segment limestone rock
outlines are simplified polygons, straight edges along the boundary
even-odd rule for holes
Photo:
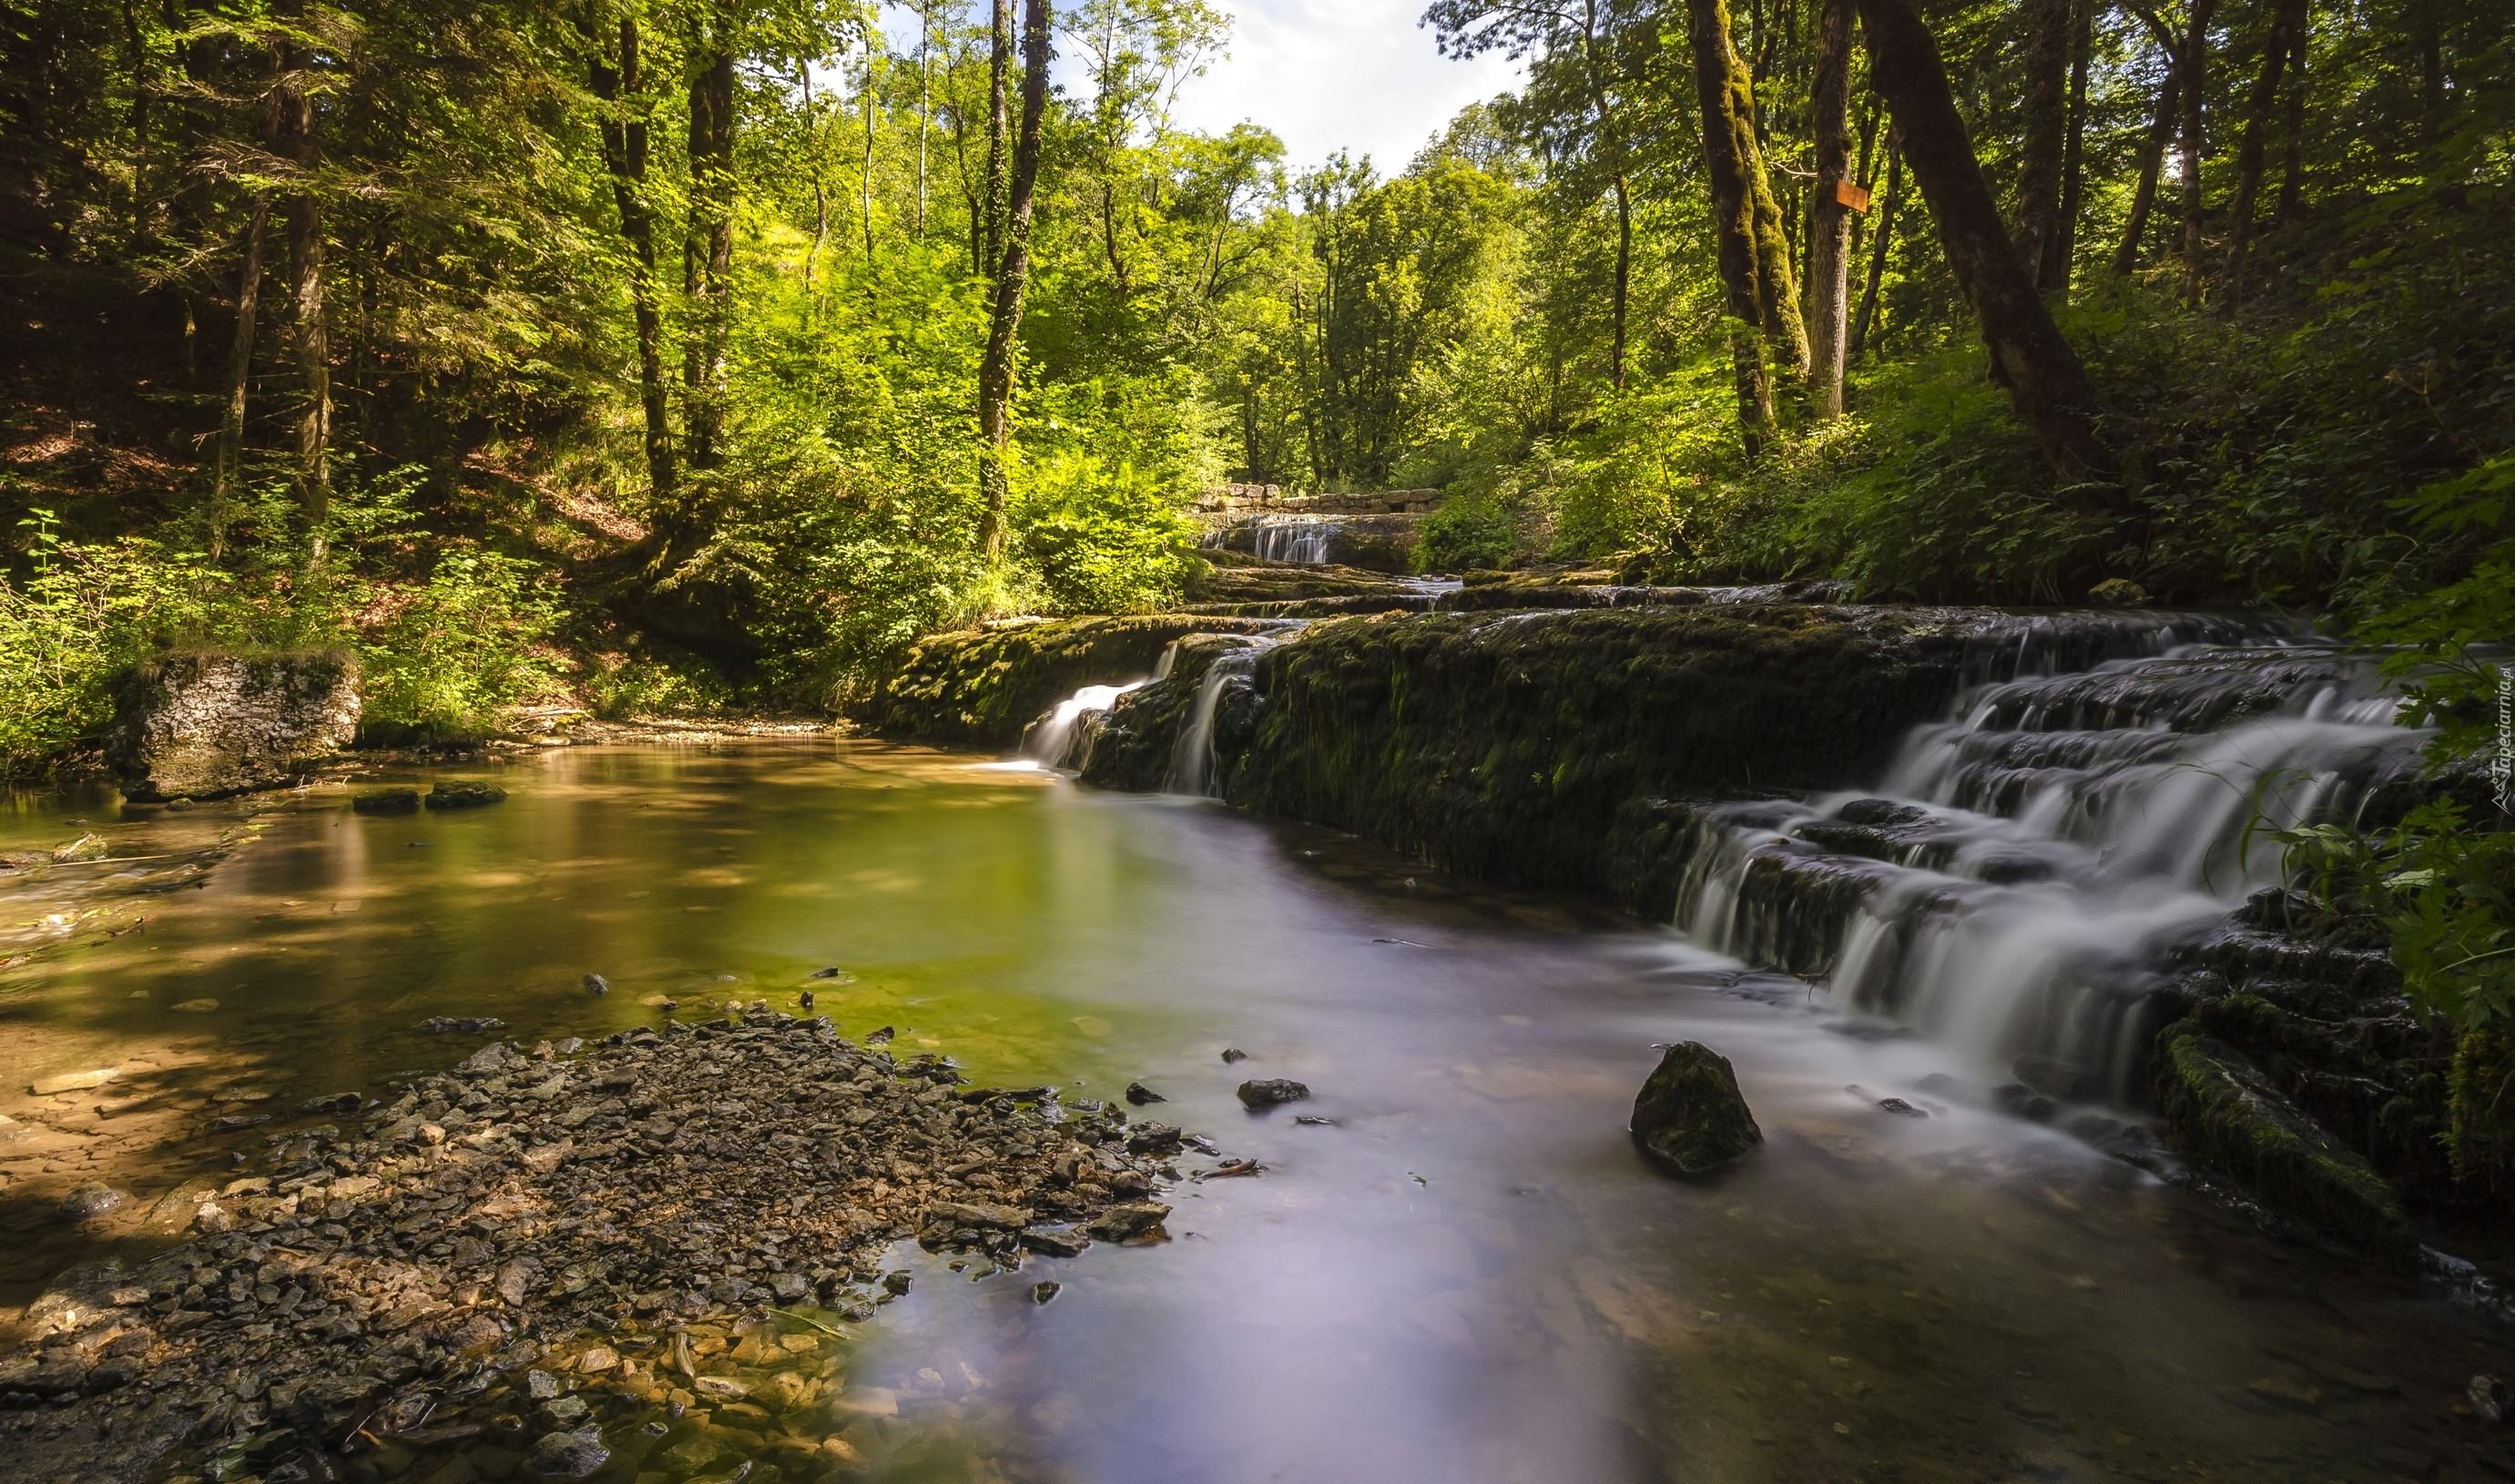
[[[1699,1178],[1738,1162],[1761,1144],[1762,1135],[1741,1092],[1730,1061],[1699,1043],[1687,1042],[1670,1047],[1636,1098],[1630,1130],[1636,1145],[1655,1162],[1680,1175]]]
[[[355,659],[346,651],[322,650],[248,655],[207,650],[175,652],[128,673],[116,683],[116,716],[106,753],[129,797],[139,802],[216,798],[293,784],[317,763],[353,740],[360,709]]]

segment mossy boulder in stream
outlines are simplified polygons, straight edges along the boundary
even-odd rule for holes
[[[2416,1255],[2417,1241],[2391,1188],[2361,1156],[2340,1144],[2288,1102],[2258,1067],[2194,1020],[2170,1026],[2158,1041],[2155,1088],[2161,1107],[2177,1135],[2204,1165],[2227,1175],[2271,1213],[2343,1239],[2392,1262],[2408,1264]]]
[[[1670,1047],[1636,1097],[1630,1131],[1635,1143],[1655,1164],[1682,1176],[1698,1178],[1730,1167],[1761,1145],[1762,1134],[1739,1089],[1730,1061],[1699,1043],[1687,1042]]]

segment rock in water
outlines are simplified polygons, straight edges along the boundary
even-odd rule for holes
[[[503,802],[508,797],[504,790],[493,785],[475,782],[438,781],[426,798],[426,805],[433,810],[456,809],[485,806]]]
[[[1632,1138],[1646,1156],[1683,1177],[1700,1177],[1736,1163],[1762,1143],[1761,1134],[1740,1091],[1730,1061],[1699,1043],[1688,1042],[1670,1047],[1635,1100],[1631,1124]]]
[[[1139,1106],[1167,1101],[1166,1097],[1148,1088],[1139,1081],[1130,1083],[1125,1090],[1124,1095],[1130,1104]]]
[[[587,973],[582,980],[583,987],[592,995],[598,996],[607,994],[609,987],[606,979],[598,973]]]
[[[545,1477],[570,1479],[581,1478],[602,1467],[610,1459],[598,1428],[587,1427],[574,1431],[553,1431],[538,1438],[524,1462],[529,1472]]]
[[[62,1214],[73,1219],[84,1220],[107,1214],[126,1204],[128,1197],[124,1192],[102,1184],[91,1183],[79,1186],[62,1199],[60,1206]]]
[[[417,789],[402,787],[378,789],[361,792],[352,797],[351,805],[354,812],[362,814],[405,814],[417,812],[422,804]]]
[[[2488,1426],[2502,1426],[2515,1420],[2515,1396],[2504,1381],[2494,1375],[2474,1375],[2468,1385],[2466,1395],[2475,1416]]]
[[[1237,1094],[1243,1105],[1253,1111],[1258,1111],[1284,1103],[1306,1099],[1311,1092],[1303,1083],[1287,1079],[1262,1079],[1245,1082],[1238,1088]]]
[[[354,739],[360,709],[355,659],[346,651],[321,650],[251,655],[197,650],[174,652],[127,673],[116,681],[116,719],[108,738],[107,757],[131,799],[142,802],[216,798],[287,785]]]

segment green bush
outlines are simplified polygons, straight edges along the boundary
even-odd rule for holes
[[[1452,572],[1503,566],[1514,555],[1518,541],[1512,515],[1492,496],[1470,495],[1452,497],[1424,518],[1421,527],[1415,554],[1415,567],[1424,572]]]
[[[560,605],[540,587],[532,564],[496,554],[457,547],[442,552],[424,586],[392,590],[381,597],[386,615],[359,635],[365,707],[363,724],[375,732],[433,739],[476,735],[492,726],[498,710],[549,690],[557,670],[555,659],[541,647],[558,625]]]

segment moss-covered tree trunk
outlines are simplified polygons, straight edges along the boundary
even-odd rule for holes
[[[2117,462],[2096,433],[2097,399],[2083,366],[2038,293],[2033,274],[2008,236],[1955,103],[1936,44],[1910,0],[1858,0],[1876,80],[1896,123],[1909,164],[1935,220],[1944,255],[1977,320],[1998,380],[2075,504],[2112,506],[2120,496],[2111,483]]]
[[[983,504],[978,534],[981,553],[990,562],[1002,554],[1009,481],[1004,460],[1010,441],[1015,346],[1030,272],[1030,237],[1047,95],[1051,27],[1049,0],[1025,0],[1022,36],[1023,67],[1020,131],[1012,151],[1002,257],[999,264],[990,327],[979,374],[980,479]]]
[[[2067,126],[2067,84],[2072,0],[2025,0],[2020,17],[2027,30],[2022,59],[2025,80],[2013,236],[2020,259],[2038,270],[2039,283],[2047,244],[2057,237]]]
[[[1826,420],[1842,415],[1851,211],[1839,200],[1838,188],[1848,181],[1850,143],[1847,119],[1851,59],[1856,21],[1855,0],[1822,0],[1817,22],[1817,48],[1811,99],[1815,179],[1810,227],[1808,311],[1811,401],[1815,415]]]
[[[734,180],[734,102],[735,61],[730,34],[719,33],[693,69],[688,90],[687,146],[691,181],[688,227],[684,242],[683,287],[694,321],[684,351],[685,424],[688,461],[693,469],[712,468],[720,459],[724,411],[726,360],[731,319],[730,283]]]
[[[1742,429],[1752,458],[1776,429],[1771,377],[1762,347],[1772,346],[1784,371],[1793,379],[1804,375],[1808,362],[1807,337],[1798,310],[1790,251],[1768,185],[1754,130],[1754,108],[1749,74],[1735,48],[1725,0],[1688,0],[1689,32],[1703,121],[1703,139],[1718,260],[1728,313],[1746,329],[1732,333]]]

